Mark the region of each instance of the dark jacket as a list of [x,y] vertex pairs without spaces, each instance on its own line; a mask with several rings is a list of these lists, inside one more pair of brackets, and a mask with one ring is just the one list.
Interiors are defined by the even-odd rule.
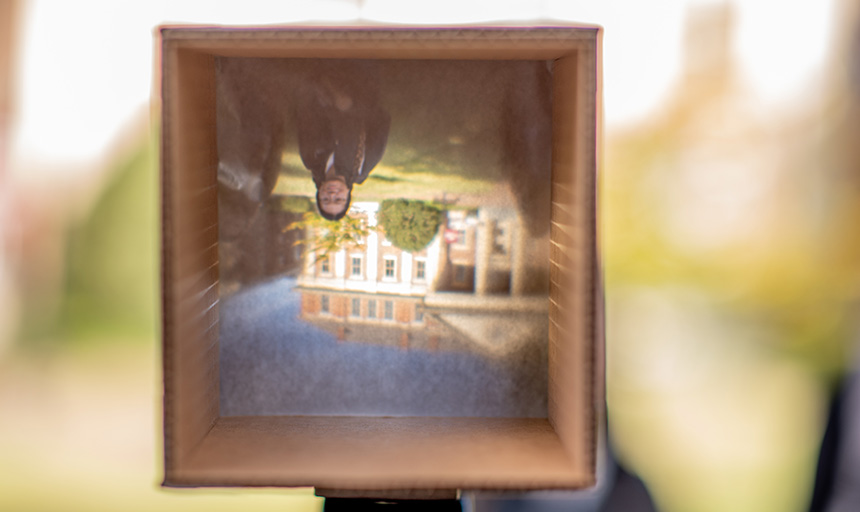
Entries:
[[379,106],[377,90],[365,69],[355,68],[353,76],[344,76],[350,67],[341,66],[338,73],[316,75],[300,92],[297,107],[298,134],[300,155],[304,164],[312,173],[313,179],[318,188],[324,180],[327,167],[331,161],[335,173],[344,178],[347,186],[363,183],[384,154],[390,126],[390,115]]

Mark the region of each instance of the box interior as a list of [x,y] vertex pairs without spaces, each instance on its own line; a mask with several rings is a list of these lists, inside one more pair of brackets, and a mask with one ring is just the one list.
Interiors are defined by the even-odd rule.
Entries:
[[[405,489],[572,489],[594,484],[595,424],[598,407],[597,304],[595,201],[598,30],[566,27],[541,29],[409,30],[381,29],[323,30],[166,28],[161,31],[162,124],[163,288],[165,484],[173,486],[306,486],[374,491]],[[220,417],[219,404],[217,151],[216,147],[214,61],[221,56],[334,58],[461,59],[532,59],[553,61],[553,142],[550,286],[550,333],[548,343],[548,418],[400,418],[339,416],[266,416]]]

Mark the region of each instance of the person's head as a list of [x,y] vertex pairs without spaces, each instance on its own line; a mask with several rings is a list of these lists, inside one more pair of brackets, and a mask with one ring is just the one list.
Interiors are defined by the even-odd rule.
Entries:
[[335,178],[324,181],[318,186],[316,198],[317,205],[320,215],[329,220],[339,220],[345,215],[349,208],[351,200],[351,187],[346,184],[342,178]]

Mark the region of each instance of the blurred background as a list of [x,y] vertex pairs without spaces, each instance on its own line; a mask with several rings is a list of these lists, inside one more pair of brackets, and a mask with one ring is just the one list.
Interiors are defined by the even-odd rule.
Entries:
[[644,481],[659,511],[799,511],[808,510],[830,398],[854,366],[860,319],[860,5],[851,0],[498,1],[487,4],[462,0],[414,3],[391,0],[334,0],[307,2],[152,0],[147,2],[0,0],[0,510],[319,510],[323,503],[308,490],[161,490],[158,278],[157,112],[149,107],[154,88],[154,28],[163,23],[250,24],[365,21],[434,24],[553,19],[603,25],[604,122],[601,177],[601,232],[607,296],[607,394],[611,438],[619,461]]

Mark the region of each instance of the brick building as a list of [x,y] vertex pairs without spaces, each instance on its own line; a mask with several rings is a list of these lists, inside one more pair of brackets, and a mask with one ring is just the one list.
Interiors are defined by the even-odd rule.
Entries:
[[[380,232],[373,230],[358,244],[321,257],[308,253],[296,287],[301,294],[301,317],[336,336],[338,340],[434,349],[473,346],[483,324],[500,324],[512,319],[522,326],[546,317],[546,292],[526,279],[534,274],[529,264],[527,247],[536,241],[528,239],[515,210],[481,209],[449,211],[438,234],[426,249],[412,253],[393,246]],[[369,226],[375,226],[379,203],[354,203],[352,215],[364,216]]]

